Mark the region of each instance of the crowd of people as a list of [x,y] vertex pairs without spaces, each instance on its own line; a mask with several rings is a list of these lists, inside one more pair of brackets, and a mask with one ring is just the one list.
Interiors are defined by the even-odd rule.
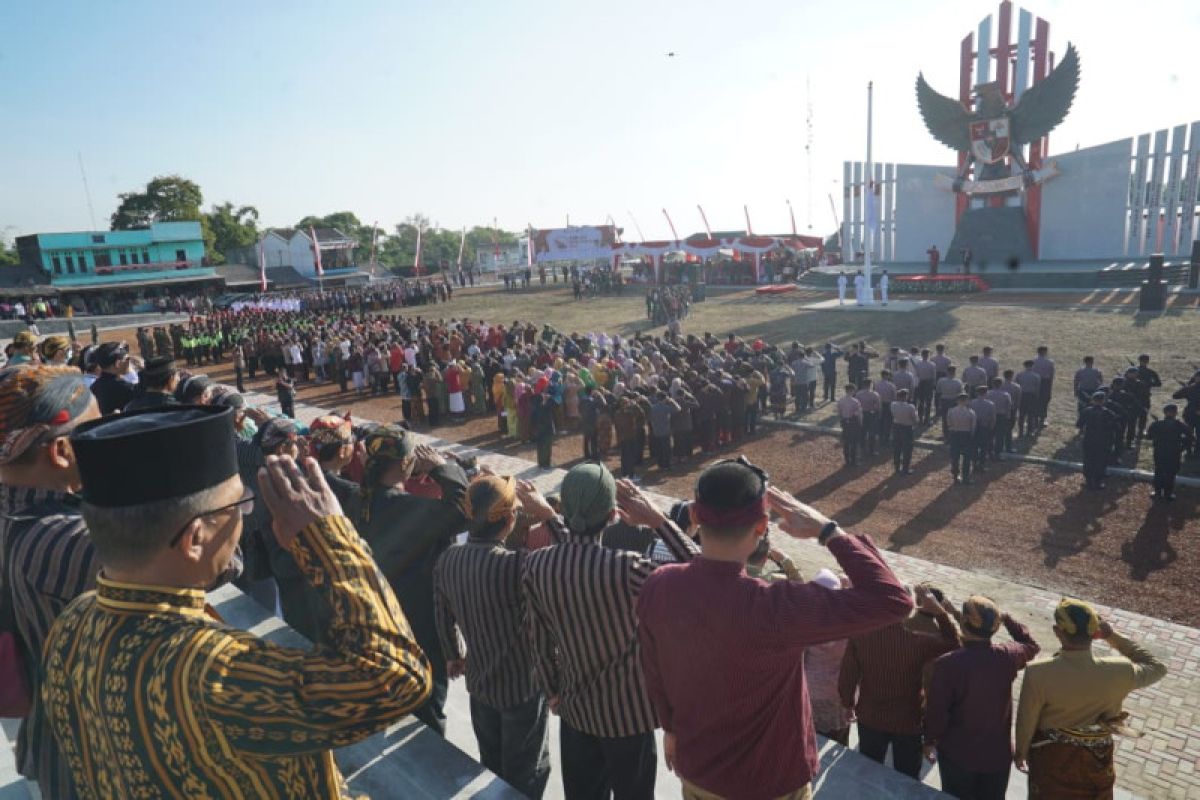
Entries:
[[[840,416],[847,465],[891,445],[895,471],[906,471],[921,427],[941,425],[960,479],[1045,426],[1056,373],[1046,347],[1015,373],[985,348],[959,369],[945,349],[777,345],[731,336],[564,334],[549,326],[382,314],[389,299],[351,292],[218,309],[173,328],[138,331],[139,359],[123,341],[82,346],[62,336],[16,338],[0,380],[0,675],[3,715],[21,717],[18,768],[50,797],[134,796],[189,785],[193,793],[220,795],[247,775],[263,796],[338,795],[344,788],[328,751],[368,736],[408,712],[443,734],[449,681],[464,675],[482,763],[528,797],[541,797],[550,778],[548,714],[560,717],[561,777],[567,798],[652,797],[658,762],[655,729],[664,730],[664,762],[681,778],[686,798],[809,798],[817,769],[816,734],[847,744],[854,725],[861,753],[918,778],[922,757],[937,762],[945,791],[960,798],[1003,798],[1014,762],[1040,797],[1102,795],[1114,785],[1113,734],[1124,731],[1123,698],[1163,677],[1166,667],[1080,600],[1065,599],[1053,613],[1059,652],[1045,660],[1027,627],[984,596],[953,603],[939,587],[901,585],[871,542],[770,484],[764,471],[740,456],[703,469],[693,498],[664,515],[632,481],[648,455],[660,467],[737,448],[765,413],[785,417],[828,404]],[[1200,375],[1175,393],[1189,405],[1150,424],[1150,392],[1162,383],[1144,355],[1127,373],[1108,382],[1088,358],[1071,379],[1086,456],[1102,450],[1103,462],[1144,433],[1154,441],[1163,498],[1200,413]],[[411,427],[469,415],[494,415],[500,434],[537,443],[539,466],[550,467],[559,432],[578,432],[585,461],[568,472],[557,496],[420,444]],[[368,427],[341,416],[322,416],[305,428],[293,419],[296,384],[312,381],[401,398],[402,420]],[[279,648],[204,614],[204,591],[231,581],[313,642],[309,652]],[[827,547],[841,569],[804,577],[771,541],[770,517],[782,533]],[[275,379],[282,416],[247,404],[241,383],[261,371]],[[189,370],[229,358],[239,386],[224,386]],[[614,446],[620,453],[620,480],[602,464]],[[1011,683],[1026,670],[1015,715]],[[1093,654],[1095,640],[1105,640],[1119,656]]]

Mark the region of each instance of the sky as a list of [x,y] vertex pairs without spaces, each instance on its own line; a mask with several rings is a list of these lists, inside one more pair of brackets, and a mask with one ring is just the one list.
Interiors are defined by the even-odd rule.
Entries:
[[[682,236],[702,229],[698,203],[714,229],[742,229],[747,204],[756,233],[786,233],[790,199],[800,233],[829,234],[835,227],[830,194],[840,215],[842,161],[866,158],[866,83],[874,81],[874,160],[951,165],[954,155],[927,134],[916,107],[914,83],[919,70],[943,95],[957,93],[959,41],[998,6],[993,0],[740,0],[612,0],[608,2],[309,0],[201,3],[68,0],[5,0],[0,12],[0,237],[93,227],[79,162],[84,164],[97,226],[105,229],[120,192],[139,189],[155,175],[177,173],[200,183],[207,205],[228,200],[257,207],[266,226],[288,226],[306,215],[346,210],[386,228],[419,211],[444,228],[497,223],[510,230],[617,222],[628,240],[670,238],[664,207]],[[1085,147],[1200,119],[1200,71],[1193,62],[1200,37],[1200,3],[1190,0],[1029,0],[1024,7],[1051,23],[1051,48],[1061,55],[1070,40],[1081,53],[1081,84],[1070,115],[1051,136],[1051,153]],[[812,148],[806,152],[811,107]]]

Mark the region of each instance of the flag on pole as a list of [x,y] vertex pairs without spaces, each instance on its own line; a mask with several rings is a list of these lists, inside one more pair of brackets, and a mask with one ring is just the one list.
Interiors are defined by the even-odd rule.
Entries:
[[707,235],[710,240],[713,238],[711,228],[709,224],[705,214],[701,206],[697,203],[697,208],[700,214]]
[[417,224],[417,232],[414,267],[414,274],[418,276],[421,274],[421,260],[422,238],[422,224]]
[[674,225],[666,209],[663,207],[662,212],[667,221],[672,234],[673,241],[679,242],[679,238]]
[[268,287],[268,283],[266,275],[266,268],[264,236],[260,236],[258,244],[259,277],[260,281],[260,291],[265,293]]
[[462,270],[463,259],[465,247],[466,228],[464,225],[462,232],[460,243],[460,248],[458,254],[457,263],[458,271]]
[[323,269],[319,242],[313,226],[310,226],[310,234],[313,244],[315,273],[318,277],[323,276]]
[[494,252],[494,258],[498,261],[500,257],[500,248],[499,239],[498,222],[496,218],[493,219],[493,228],[492,232],[493,236]]
[[370,256],[371,274],[373,278],[376,274],[377,270],[376,249],[377,235],[378,234],[377,221],[373,225]]
[[747,235],[753,235],[753,231],[748,210],[748,205],[744,205],[744,210],[747,229]]

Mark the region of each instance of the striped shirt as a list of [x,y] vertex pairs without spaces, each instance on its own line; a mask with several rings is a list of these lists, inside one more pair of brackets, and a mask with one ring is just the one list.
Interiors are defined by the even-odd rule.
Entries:
[[[559,712],[564,722],[579,731],[598,737],[624,737],[653,731],[657,724],[645,685],[637,637],[636,604],[641,588],[655,564],[641,554],[602,547],[598,538],[569,534],[563,543],[531,553],[526,559],[524,586],[536,674],[547,697],[560,697]],[[699,549],[670,521],[656,531],[679,561],[689,561]]]
[[860,724],[872,729],[889,733],[910,735],[922,733],[924,699],[923,680],[925,665],[943,654],[958,648],[960,644],[957,630],[949,616],[936,617],[940,637],[910,630],[902,621],[850,639],[844,655],[839,676],[839,691],[844,707],[853,709]]
[[[439,639],[447,661],[467,659],[466,686],[472,698],[498,710],[510,709],[529,699],[537,690],[533,680],[533,664],[525,630],[526,606],[521,581],[528,550],[508,550],[500,542],[470,539],[465,543],[451,546],[438,558],[433,575],[435,617]],[[547,527],[556,541],[562,538],[561,528],[552,521]]]
[[54,620],[73,599],[94,586],[98,564],[74,495],[24,487],[4,486],[0,488],[0,582],[13,609],[17,632],[28,664],[26,673],[31,679],[33,704],[18,733],[16,757],[20,774],[38,783],[43,797],[73,797],[71,773],[48,726],[39,689],[42,682],[41,653]]

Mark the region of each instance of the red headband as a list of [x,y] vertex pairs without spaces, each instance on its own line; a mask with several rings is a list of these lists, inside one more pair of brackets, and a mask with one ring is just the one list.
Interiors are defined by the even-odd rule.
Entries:
[[693,520],[706,527],[718,529],[727,529],[747,526],[755,523],[768,515],[768,503],[765,495],[747,505],[736,509],[719,508],[708,505],[698,499],[689,505],[689,512]]

